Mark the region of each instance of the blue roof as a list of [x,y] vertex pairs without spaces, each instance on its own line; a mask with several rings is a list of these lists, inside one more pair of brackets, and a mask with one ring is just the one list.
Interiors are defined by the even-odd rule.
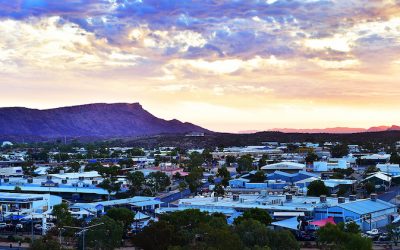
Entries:
[[370,199],[366,200],[362,200],[351,202],[339,204],[338,203],[338,207],[354,212],[361,215],[375,212],[392,208],[396,207],[396,206],[387,202],[385,202],[381,200],[372,201]]
[[297,219],[297,217],[294,217],[284,220],[271,223],[272,225],[277,226],[294,230],[298,230],[298,227],[299,223]]

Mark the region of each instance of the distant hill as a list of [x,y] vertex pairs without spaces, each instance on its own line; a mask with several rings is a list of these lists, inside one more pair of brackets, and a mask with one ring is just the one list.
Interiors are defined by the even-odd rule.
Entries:
[[358,133],[367,132],[374,132],[391,131],[395,131],[400,130],[400,126],[393,125],[391,126],[380,126],[372,127],[367,129],[363,128],[338,127],[331,128],[315,129],[303,129],[283,128],[279,128],[271,129],[268,131],[277,131],[287,133],[323,133],[344,134]]
[[103,138],[112,137],[129,137],[161,134],[168,133],[178,134],[190,132],[211,132],[203,128],[190,123],[183,122],[176,120],[166,120],[158,118],[142,108],[139,103],[128,104],[124,103],[108,104],[102,103],[91,104],[42,110],[18,107],[0,108],[0,134],[2,137],[11,136],[29,136],[51,138],[67,136],[74,137],[99,137]]

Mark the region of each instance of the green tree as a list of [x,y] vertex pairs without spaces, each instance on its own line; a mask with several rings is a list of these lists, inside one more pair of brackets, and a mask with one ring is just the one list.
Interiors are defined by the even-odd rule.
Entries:
[[264,224],[264,225],[268,225],[271,224],[272,220],[271,216],[269,215],[267,211],[262,209],[256,208],[253,208],[246,210],[243,214],[235,219],[234,222],[236,225],[243,221],[244,220],[252,219],[260,222]]
[[367,193],[370,194],[375,192],[375,185],[371,182],[367,182],[364,184],[364,188]]
[[225,162],[227,166],[228,167],[232,166],[230,165],[236,162],[236,158],[234,156],[228,155],[227,157],[226,155]]
[[193,167],[189,174],[185,179],[189,186],[189,188],[192,193],[197,191],[198,188],[202,186],[201,180],[203,176],[203,169],[199,167],[195,167],[194,169]]
[[394,242],[395,246],[397,246],[399,241],[400,241],[400,231],[397,226],[393,224],[388,224],[386,228],[389,236],[392,241]]
[[348,232],[344,231],[347,229],[341,225],[334,225],[329,223],[319,229],[316,234],[317,238],[317,241],[321,244],[325,246],[329,246],[333,249],[356,250],[367,250],[372,249],[372,242],[370,239],[362,237],[358,232],[352,232],[355,230],[353,226]]
[[153,189],[156,193],[160,191],[163,191],[171,184],[170,179],[164,172],[158,171],[157,172],[153,172],[148,175],[146,179],[146,181],[147,185]]
[[87,246],[98,249],[112,250],[120,246],[123,234],[123,223],[114,220],[107,215],[100,218],[93,219],[89,226],[91,225],[102,224],[92,228],[86,232],[86,238]]
[[251,155],[243,155],[237,160],[238,166],[237,171],[240,172],[247,172],[253,170],[254,170],[253,163],[253,159]]
[[313,163],[313,162],[318,160],[318,156],[313,152],[308,152],[308,153],[305,159],[306,163]]
[[348,155],[349,152],[347,144],[335,144],[331,149],[331,153],[332,157],[336,158],[340,158],[344,156]]
[[264,172],[262,171],[257,171],[255,174],[250,176],[250,182],[255,183],[263,183],[265,181],[266,177]]
[[134,148],[127,151],[127,153],[131,156],[144,156],[145,154],[145,152],[140,148]]
[[99,184],[97,186],[106,190],[107,190],[108,194],[108,199],[110,199],[110,197],[111,193],[119,191],[121,186],[121,182],[117,182],[117,179],[114,177],[109,177],[111,178],[106,178]]
[[196,151],[193,151],[189,156],[189,164],[188,162],[189,171],[194,168],[201,167],[204,162],[204,158],[203,155]]
[[61,245],[60,246],[59,241],[55,240],[48,236],[45,236],[45,237],[33,241],[29,249],[34,250],[59,250],[63,249]]
[[128,182],[130,186],[130,192],[132,195],[136,195],[142,191],[142,188],[145,183],[145,178],[143,172],[139,171],[136,171],[132,173],[128,173],[126,177]]
[[219,168],[217,172],[217,176],[222,178],[221,182],[223,186],[225,186],[226,187],[229,183],[230,178],[230,174],[226,167],[222,166],[224,167]]
[[215,195],[218,196],[224,196],[225,192],[224,188],[222,184],[217,184],[216,186],[215,184],[214,191]]
[[62,204],[54,205],[52,212],[52,215],[56,217],[57,221],[56,223],[59,228],[66,226],[72,226],[73,222],[73,218],[70,211],[67,203],[60,203]]
[[308,196],[316,196],[325,195],[329,195],[329,191],[327,187],[325,185],[323,181],[319,180],[314,180],[316,181],[312,181],[307,188],[308,188],[307,193]]
[[246,219],[244,220],[243,220],[235,226],[235,231],[239,236],[244,246],[251,248],[255,246],[259,246],[261,247],[265,246],[269,244],[269,236],[268,234],[270,233],[266,226],[262,223],[256,220],[250,219]]
[[268,155],[265,154],[259,159],[258,164],[258,168],[260,168],[266,165],[267,165]]
[[398,153],[397,152],[393,152],[391,155],[390,159],[390,163],[395,164],[400,164],[400,157]]
[[132,239],[135,245],[143,249],[162,250],[167,249],[171,246],[178,243],[174,239],[176,235],[174,226],[165,221],[158,221],[160,222],[150,223],[150,225],[146,227],[138,234]]
[[134,220],[134,214],[130,209],[124,208],[112,208],[108,210],[106,214],[108,216],[114,220],[123,224],[124,230],[125,232],[133,222]]
[[269,247],[273,250],[299,250],[300,248],[298,242],[290,231],[286,230],[280,230],[276,231],[270,231],[270,240]]

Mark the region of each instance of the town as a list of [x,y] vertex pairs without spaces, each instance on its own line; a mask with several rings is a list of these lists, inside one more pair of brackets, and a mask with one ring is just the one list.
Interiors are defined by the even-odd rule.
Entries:
[[[238,249],[268,246],[272,249],[295,249],[335,244],[346,249],[367,249],[373,246],[395,246],[400,237],[400,217],[398,211],[400,200],[400,142],[389,145],[381,144],[352,145],[339,142],[264,142],[259,145],[201,148],[160,147],[156,148],[120,147],[109,145],[105,142],[87,143],[57,141],[45,143],[15,143],[5,140],[1,143],[0,164],[0,239],[11,246],[32,245],[32,249],[42,249],[42,244],[49,244],[54,249],[63,247],[74,248],[112,249],[122,247],[136,247],[140,249],[166,249],[170,246],[184,247],[193,244],[199,247],[203,244],[220,249]],[[202,137],[202,132],[188,135]],[[248,233],[255,234],[250,239]]]

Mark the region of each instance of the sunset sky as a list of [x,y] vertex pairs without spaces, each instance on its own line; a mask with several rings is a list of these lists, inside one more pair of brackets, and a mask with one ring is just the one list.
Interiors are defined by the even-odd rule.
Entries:
[[0,106],[23,106],[35,108],[47,108],[97,102],[140,102],[148,111],[161,118],[188,121],[216,131],[262,130],[274,128],[317,128],[343,126],[358,127],[400,124],[400,0],[234,0],[230,1],[218,0],[86,0],[55,1],[47,0],[0,0]]

